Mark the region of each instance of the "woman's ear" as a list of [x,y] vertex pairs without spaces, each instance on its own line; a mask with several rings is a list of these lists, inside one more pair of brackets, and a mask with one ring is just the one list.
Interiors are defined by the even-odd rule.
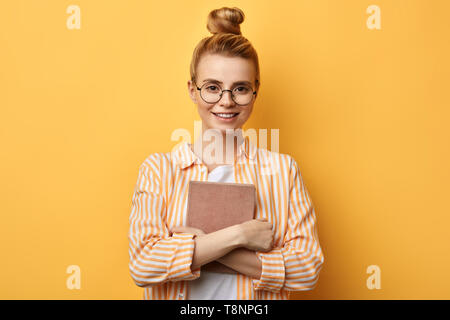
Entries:
[[187,81],[189,95],[192,101],[196,104],[197,104],[197,101],[195,93],[197,91],[195,86],[192,81],[193,80],[188,80],[188,83]]

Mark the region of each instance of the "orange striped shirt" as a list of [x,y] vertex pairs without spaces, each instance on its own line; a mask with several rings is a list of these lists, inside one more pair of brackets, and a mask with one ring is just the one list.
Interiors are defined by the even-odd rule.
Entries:
[[[298,164],[291,156],[256,147],[247,135],[238,148],[237,156],[234,160],[234,175],[236,183],[250,183],[255,185],[257,192],[257,201],[255,218],[265,218],[274,225],[274,246],[270,252],[255,252],[262,263],[261,279],[255,279],[243,274],[237,274],[238,285],[237,299],[254,300],[288,299],[291,291],[311,290],[316,286],[324,260],[324,256],[319,242],[314,207],[304,183]],[[172,152],[162,153],[154,153],[148,156],[139,168],[139,173],[132,200],[132,208],[129,220],[129,268],[132,278],[137,285],[144,288],[143,300],[164,299],[186,300],[188,282],[201,276],[201,267],[192,271],[191,267],[195,244],[194,235],[187,233],[175,233],[169,237],[169,228],[186,224],[188,182],[192,180],[201,181],[208,181],[208,169],[191,149],[189,142],[181,142]]]

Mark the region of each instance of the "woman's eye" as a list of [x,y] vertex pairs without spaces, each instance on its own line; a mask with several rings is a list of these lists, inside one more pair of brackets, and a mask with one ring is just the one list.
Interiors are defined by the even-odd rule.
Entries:
[[235,90],[241,93],[247,92],[249,89],[246,87],[237,87]]
[[217,86],[211,85],[212,86],[208,86],[207,89],[213,91],[217,90]]

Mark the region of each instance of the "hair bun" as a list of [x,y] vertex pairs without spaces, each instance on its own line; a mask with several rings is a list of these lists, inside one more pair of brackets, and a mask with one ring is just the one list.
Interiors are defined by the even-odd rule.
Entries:
[[230,33],[238,35],[241,35],[240,25],[244,20],[245,16],[242,10],[236,7],[230,8],[226,7],[222,7],[222,8],[211,11],[208,16],[207,23],[207,28],[212,34],[223,33]]

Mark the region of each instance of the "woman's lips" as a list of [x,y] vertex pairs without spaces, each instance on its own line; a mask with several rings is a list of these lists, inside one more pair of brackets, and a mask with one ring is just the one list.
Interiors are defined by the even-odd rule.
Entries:
[[[217,119],[224,122],[231,122],[235,120],[239,114],[240,113],[232,113],[235,115],[231,117],[223,117],[218,115],[221,113],[217,113],[211,112],[214,116]],[[227,114],[232,114],[230,113],[224,113]]]

